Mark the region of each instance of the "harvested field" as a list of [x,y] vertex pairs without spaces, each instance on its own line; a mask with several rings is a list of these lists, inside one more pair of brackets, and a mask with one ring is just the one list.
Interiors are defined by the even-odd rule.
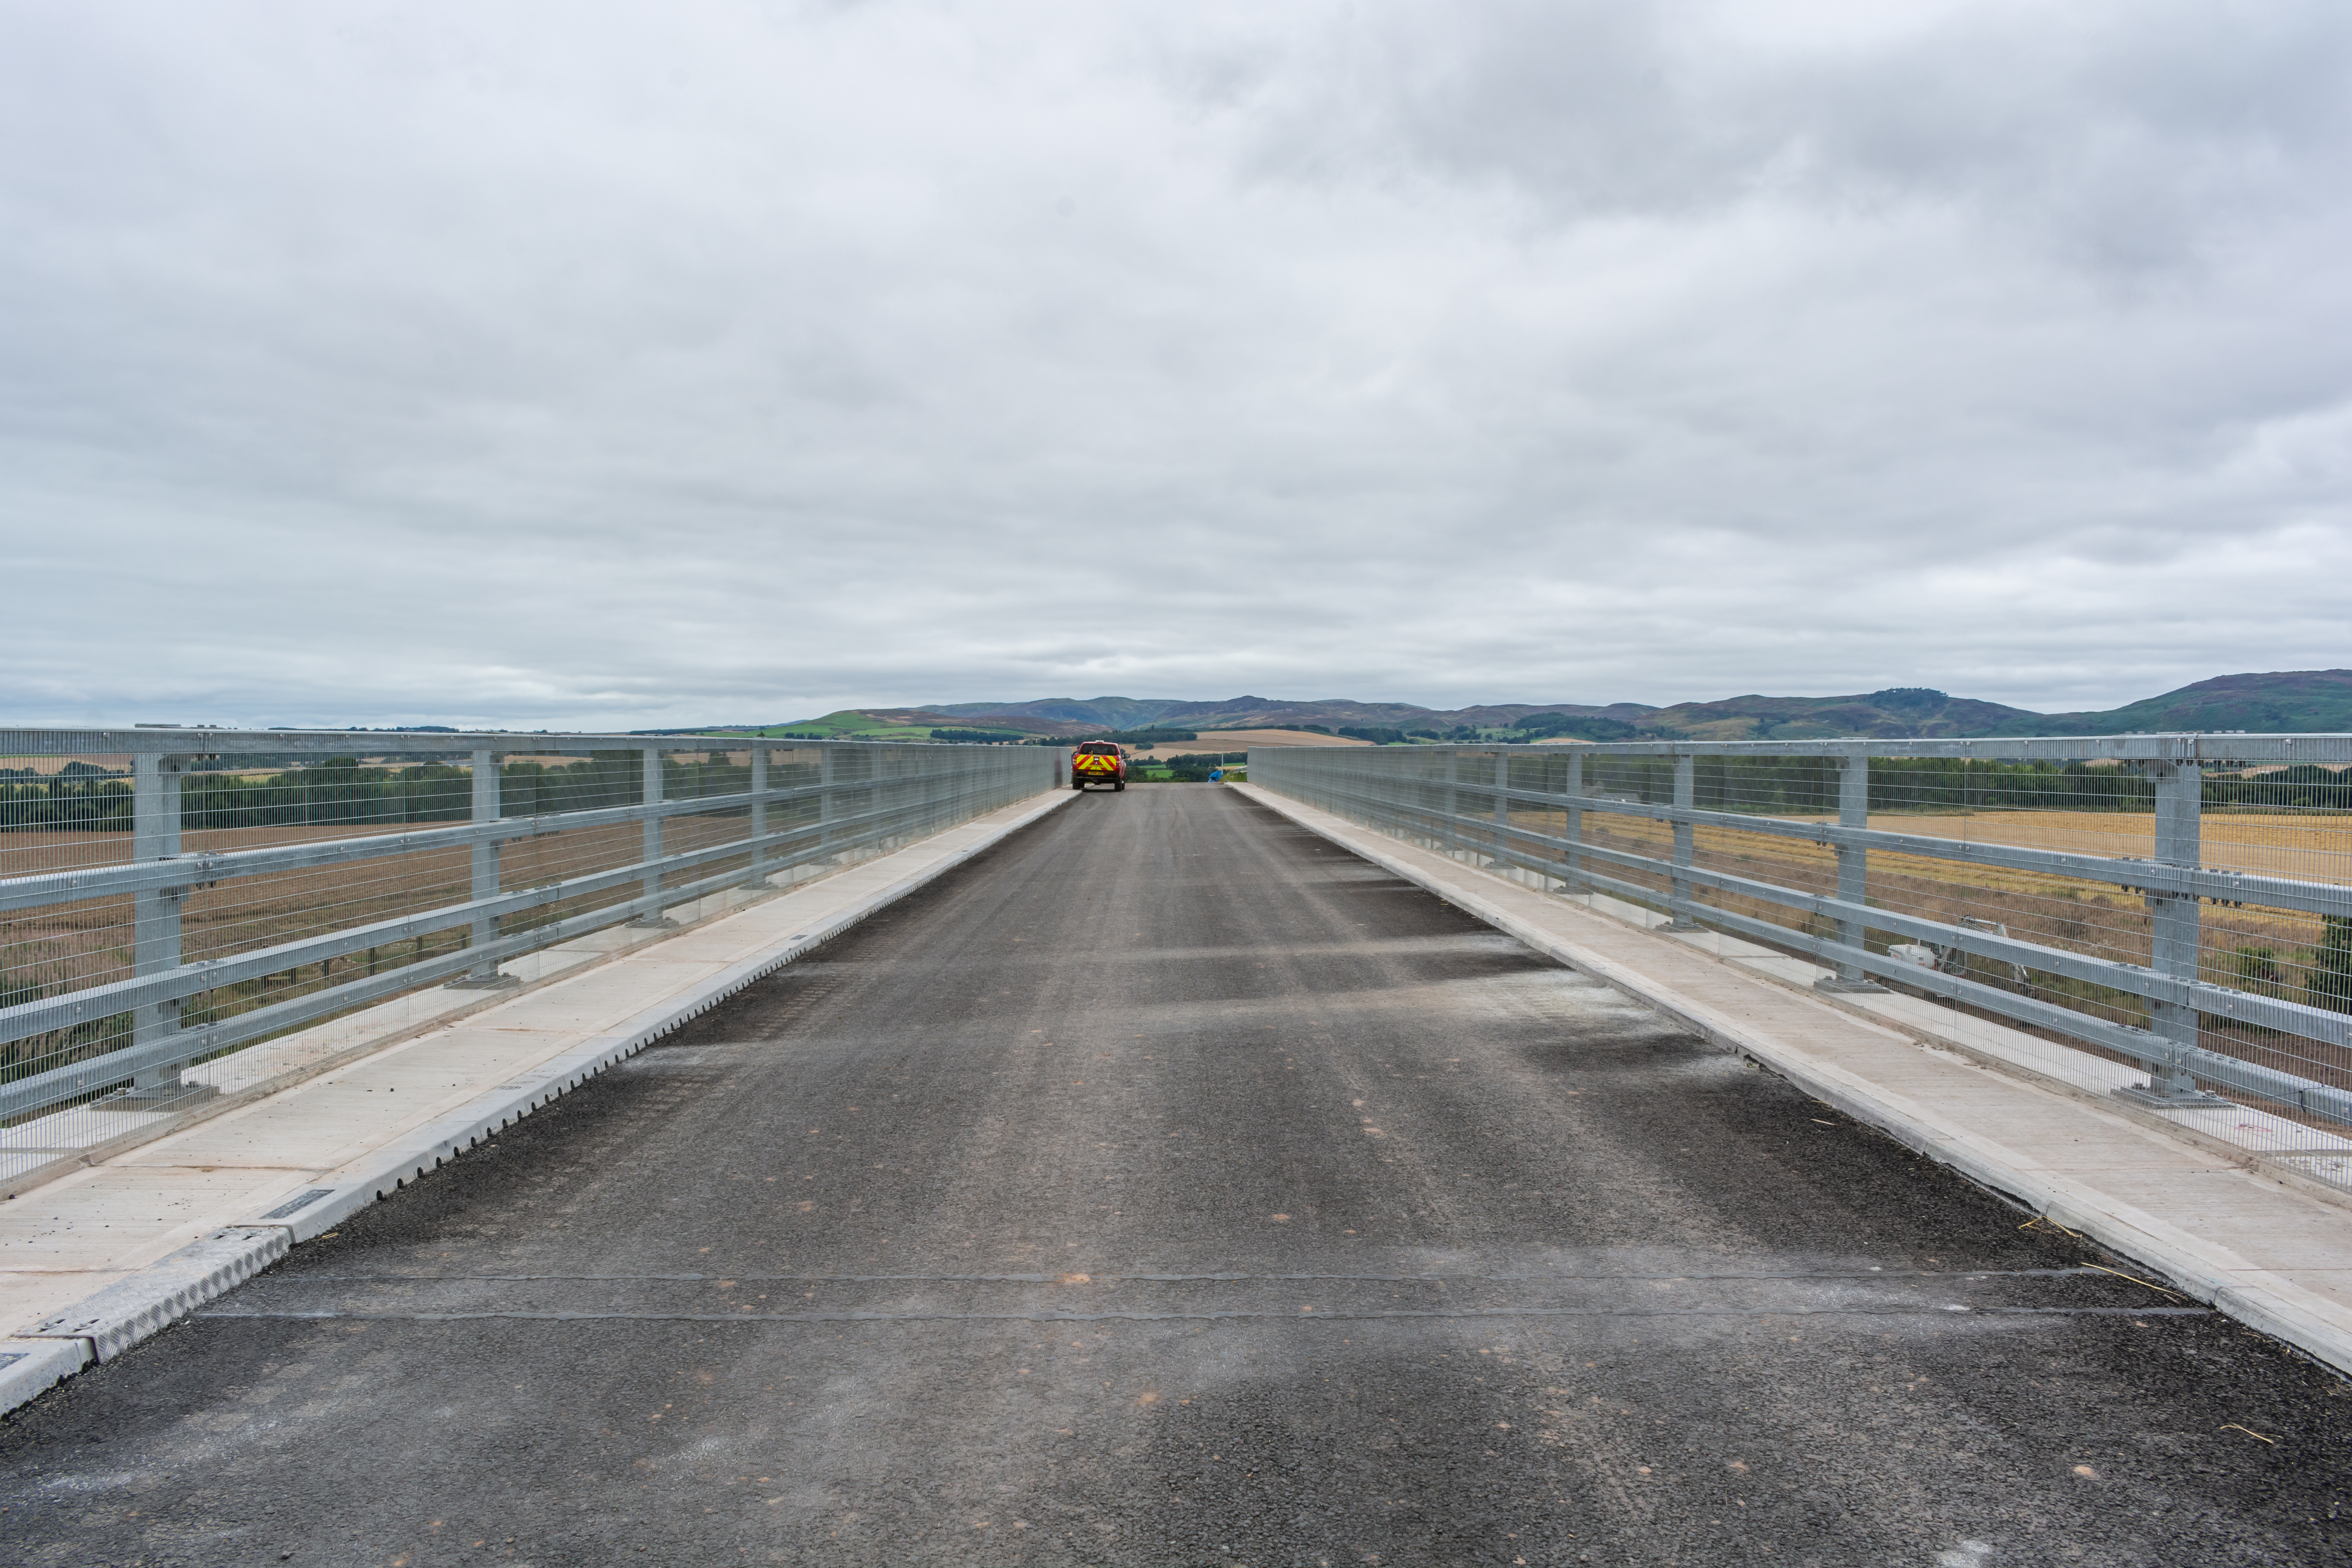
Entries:
[[[460,903],[470,895],[470,849],[463,846],[324,868],[246,878],[191,890],[182,911],[182,950],[184,960],[214,959]],[[132,900],[116,896],[0,917],[0,953],[10,979],[54,993],[128,977],[132,970]],[[190,1021],[233,1014],[341,981],[446,953],[465,945],[465,927],[455,926],[352,956],[209,992]],[[642,855],[642,825],[633,823],[568,830],[510,843],[500,853],[500,885],[510,891],[634,864]],[[266,827],[188,833],[185,848],[227,850],[382,834],[380,824],[312,827]],[[668,819],[664,846],[670,853],[718,847],[743,837],[748,815],[740,810]],[[526,929],[630,900],[639,889],[632,883],[509,919],[507,930]],[[127,859],[129,834],[67,840],[53,858],[79,867]],[[684,877],[672,873],[673,885],[748,864],[747,856],[731,857]],[[791,826],[783,808],[770,814],[773,827]]]
[[[1359,739],[1283,730],[1237,730],[1218,731],[1200,731],[1195,741],[1160,742],[1155,751],[1170,754],[1246,750],[1253,746],[1367,746],[1374,743]],[[1136,747],[1139,752],[1151,752],[1156,748]]]
[[[2352,883],[2352,816],[2314,813],[2209,810],[2200,816],[2200,859],[2208,868],[2322,882]],[[2153,853],[2153,814],[2044,811],[1949,815],[1873,814],[1869,826],[1887,831],[2115,857],[2144,857]]]
[[[2115,887],[2055,876],[1979,868],[1927,857],[1875,852],[1870,857],[1869,899],[1882,908],[1948,924],[1989,921],[2021,940],[2126,963],[2147,965],[2152,957],[2150,916],[2144,897]],[[2202,819],[2204,859],[2209,866],[2326,882],[2352,882],[2352,819],[2331,816],[2213,813]],[[2205,905],[2200,911],[2201,979],[2237,989],[2250,984],[2249,964],[2267,966],[2263,993],[2302,999],[2326,933],[2319,917],[2290,911]],[[2002,812],[1978,814],[1872,814],[1869,826],[1882,830],[2114,857],[2147,856],[2152,848],[2153,816],[2129,813]],[[1733,829],[1702,826],[1694,834],[1696,866],[1813,894],[1835,892],[1835,856],[1826,847]],[[2206,1020],[2208,1046],[2328,1082],[2352,1083],[2352,1054],[2311,1041]],[[1969,978],[2042,996],[2110,1020],[2145,1025],[2146,1008],[2124,993],[1971,960]],[[1672,857],[1671,825],[1587,811],[1585,842],[1662,859]],[[1808,916],[1774,903],[1732,898],[1700,889],[1699,900],[1804,933],[1830,935]],[[1558,836],[1565,831],[1564,813],[1513,811],[1513,824]],[[1666,894],[1666,876],[1596,865],[1599,872]],[[1880,931],[1873,943],[1907,940]]]

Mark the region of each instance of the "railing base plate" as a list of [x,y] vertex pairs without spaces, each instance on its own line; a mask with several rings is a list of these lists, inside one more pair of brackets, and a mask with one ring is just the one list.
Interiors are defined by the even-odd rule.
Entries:
[[1840,977],[1825,977],[1813,982],[1813,989],[1825,993],[1841,994],[1890,994],[1887,986],[1865,979],[1851,980]]
[[182,1108],[218,1095],[221,1090],[215,1085],[186,1084],[155,1089],[125,1089],[89,1103],[89,1110],[107,1111],[152,1112]]
[[2168,1094],[2147,1087],[2131,1086],[2111,1091],[2116,1098],[2135,1105],[2159,1110],[2193,1110],[2231,1108],[2234,1102],[2223,1097],[2202,1090]]

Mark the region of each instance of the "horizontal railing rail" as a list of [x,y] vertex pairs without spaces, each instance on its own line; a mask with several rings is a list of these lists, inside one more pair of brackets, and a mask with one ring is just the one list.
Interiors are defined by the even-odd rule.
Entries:
[[[1533,747],[1257,747],[1250,754],[1251,779],[1262,786],[1443,850],[1522,871],[1573,895],[1597,893],[1664,911],[1677,929],[1711,926],[1812,958],[1834,972],[1824,989],[1869,990],[1887,981],[2094,1044],[2147,1068],[2151,1085],[2140,1097],[2178,1107],[2212,1102],[2202,1084],[2276,1102],[2335,1123],[2352,1123],[2352,996],[2302,1001],[2207,979],[2200,968],[2199,912],[2203,906],[2318,918],[2327,933],[2352,925],[2352,884],[2209,867],[2198,855],[2205,768],[2352,763],[2352,737],[2206,734],[1990,741],[1602,742]],[[2107,809],[2148,821],[2149,854],[2113,856],[1903,831],[1871,824],[1870,764],[1874,761],[2121,765],[2149,779],[2145,803]],[[2010,933],[2001,923],[1895,908],[1867,894],[1874,856],[1924,862],[2138,895],[2147,913],[2147,964]],[[1818,814],[1698,806],[1694,765],[1700,758],[1835,761]],[[1700,863],[1697,830],[1805,845],[1835,856],[1835,891],[1776,881],[1763,870]],[[2297,1072],[2201,1044],[2200,1025],[2305,1041],[2333,1054],[2327,1078]],[[1594,791],[1587,770],[1614,763],[1674,764],[1672,804]],[[1673,834],[1665,854],[1592,839],[1587,824],[1610,820],[1646,823]],[[2147,1018],[2145,1026],[2085,1010],[2079,997],[2055,997],[2055,981],[2131,1002]],[[2333,811],[2299,818],[2306,840],[2278,851],[2315,855]],[[2015,977],[2014,990],[1965,973],[1969,959]],[[2352,816],[2352,767],[2340,782],[2342,813]],[[1519,772],[1564,775],[1531,788]],[[1985,811],[2031,817],[2012,801]],[[1789,923],[1733,903],[1785,911]]]
[[[814,742],[740,735],[611,735],[368,731],[0,730],[0,759],[81,763],[68,789],[110,783],[118,814],[127,784],[131,818],[33,825],[11,818],[0,835],[0,855],[58,844],[112,858],[127,836],[130,859],[0,878],[0,961],[38,946],[44,932],[89,927],[134,951],[127,971],[30,984],[0,968],[0,1042],[15,1064],[0,1086],[0,1119],[17,1120],[128,1083],[142,1109],[200,1091],[181,1079],[190,1064],[433,984],[510,984],[499,964],[622,922],[665,923],[665,911],[866,858],[1050,789],[1066,778],[1066,753],[1043,747]],[[434,811],[471,819],[426,826],[332,815],[320,823],[334,837],[182,852],[185,790],[207,785],[206,762],[219,767],[289,766],[271,783],[318,778],[321,798],[362,800],[402,763],[433,765]],[[202,958],[182,955],[183,908],[194,894],[241,888],[310,928],[290,935],[264,928]],[[637,798],[503,816],[509,760],[598,770],[577,788]],[[363,955],[369,973],[203,1020],[189,1010],[218,994]],[[426,867],[424,907],[373,912],[325,872],[394,874],[408,864]],[[586,845],[524,885],[500,887],[502,852]],[[707,753],[717,775],[751,785],[673,796],[664,783],[679,763]],[[410,942],[415,954],[378,973],[377,953]],[[37,788],[60,774],[31,767],[7,771]],[[433,897],[435,879],[458,881],[468,897]],[[614,853],[612,831],[635,827],[631,853]],[[126,1020],[94,1045],[76,1034]],[[792,763],[794,775],[771,784],[772,762]],[[663,837],[675,826],[697,840],[673,848]],[[426,953],[426,937],[459,945]]]

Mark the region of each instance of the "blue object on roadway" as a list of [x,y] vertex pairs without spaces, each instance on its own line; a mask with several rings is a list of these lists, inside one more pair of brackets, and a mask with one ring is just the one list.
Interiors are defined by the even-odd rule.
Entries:
[[1223,777],[1223,768],[1213,768],[1208,776],[1209,782],[1221,783]]

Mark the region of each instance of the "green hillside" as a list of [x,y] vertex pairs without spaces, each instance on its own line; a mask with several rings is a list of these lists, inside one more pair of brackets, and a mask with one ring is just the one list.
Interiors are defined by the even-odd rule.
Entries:
[[731,732],[900,740],[924,737],[937,728],[1061,740],[1162,725],[1197,731],[1313,727],[1383,741],[1536,740],[1549,738],[1744,741],[1854,737],[1877,739],[2085,735],[2158,731],[2352,732],[2352,669],[2238,674],[2215,678],[2109,710],[2047,714],[1922,688],[1892,688],[1866,693],[1824,697],[1745,696],[1661,707],[1632,703],[1502,703],[1450,710],[1341,699],[1283,700],[1247,696],[1212,701],[1111,698],[1041,700],[1016,703],[966,702],[918,708],[837,711],[814,720]]
[[2352,732],[2352,669],[2231,675],[2215,678],[2109,711],[2032,716],[2041,728],[2003,728],[1984,732],[1995,734],[2105,734],[2156,731]]

